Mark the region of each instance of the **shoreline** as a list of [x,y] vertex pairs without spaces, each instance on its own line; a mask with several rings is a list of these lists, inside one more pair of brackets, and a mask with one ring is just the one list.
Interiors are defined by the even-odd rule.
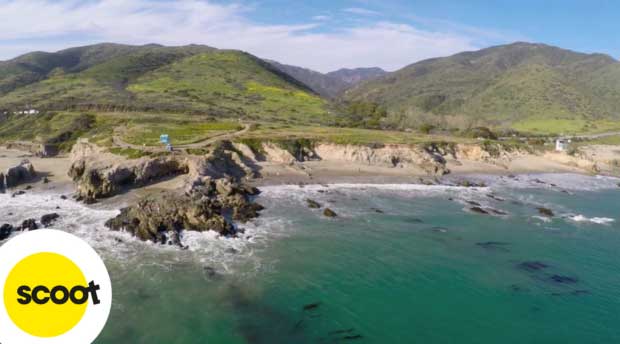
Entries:
[[[454,180],[472,178],[485,175],[492,176],[501,176],[539,174],[561,174],[566,173],[593,176],[598,175],[618,178],[617,174],[601,172],[595,173],[572,163],[550,159],[546,156],[533,154],[520,156],[505,162],[495,162],[468,160],[464,159],[460,160],[448,159],[445,164],[450,173],[442,175],[432,175],[416,166],[402,167],[390,167],[363,163],[327,160],[309,161],[292,163],[274,162],[259,162],[255,164],[260,177],[245,180],[248,184],[255,187],[310,184],[441,184],[443,179]],[[71,160],[67,155],[55,157],[41,158],[26,152],[0,147],[0,172],[24,159],[29,159],[33,164],[39,176],[35,181],[28,182],[6,191],[8,193],[29,188],[28,192],[52,191],[70,196],[76,193],[77,187],[68,175]],[[133,188],[112,197],[100,199],[94,207],[119,208],[135,202],[142,196],[168,191],[182,190],[185,180],[185,175],[179,175],[144,186]],[[42,183],[44,177],[49,178],[49,183]]]

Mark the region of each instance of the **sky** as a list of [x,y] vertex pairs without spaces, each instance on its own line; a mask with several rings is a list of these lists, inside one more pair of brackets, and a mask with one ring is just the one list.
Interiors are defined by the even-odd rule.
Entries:
[[6,60],[31,51],[55,51],[70,47],[106,42],[133,44],[157,43],[167,45],[204,44],[218,48],[244,50],[260,57],[325,72],[343,68],[376,66],[393,71],[420,60],[517,41],[539,42],[577,51],[605,53],[617,58],[620,54],[620,1],[526,0],[512,1],[452,0],[340,0],[295,1],[291,0],[243,0],[233,1],[211,0],[0,0],[0,60]]

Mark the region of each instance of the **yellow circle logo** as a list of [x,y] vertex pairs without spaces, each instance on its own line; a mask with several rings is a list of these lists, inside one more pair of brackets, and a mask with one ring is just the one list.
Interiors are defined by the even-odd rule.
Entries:
[[97,253],[88,243],[73,235],[62,231],[52,230],[39,230],[22,233],[15,236],[0,246],[0,316],[0,344],[86,344],[94,342],[104,327],[110,312],[112,301],[112,287],[110,278],[104,263]]
[[82,302],[88,295],[84,290],[88,284],[82,272],[78,266],[66,257],[55,253],[39,253],[27,257],[22,260],[13,268],[9,274],[4,287],[4,301],[9,317],[23,331],[37,337],[56,337],[70,330],[82,319],[87,307],[87,302]]

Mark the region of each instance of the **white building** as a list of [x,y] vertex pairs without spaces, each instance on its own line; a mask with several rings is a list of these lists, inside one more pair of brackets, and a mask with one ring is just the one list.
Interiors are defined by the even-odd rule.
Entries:
[[33,109],[27,109],[29,110],[18,111],[14,113],[17,115],[36,115],[40,113],[39,110]]
[[564,139],[558,138],[560,139],[556,139],[556,151],[562,152],[567,150],[571,142],[572,141],[568,139]]

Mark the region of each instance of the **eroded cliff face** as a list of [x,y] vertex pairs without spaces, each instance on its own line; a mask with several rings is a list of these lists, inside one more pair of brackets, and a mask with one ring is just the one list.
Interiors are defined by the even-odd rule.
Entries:
[[113,196],[128,188],[143,186],[165,177],[189,173],[189,164],[182,159],[177,159],[172,157],[144,158],[129,160],[109,152],[103,148],[85,141],[80,141],[72,148],[69,175],[76,184],[78,199],[88,202],[93,202],[98,199]]
[[248,177],[252,177],[254,173],[253,169],[246,165],[243,157],[231,149],[230,143],[216,147],[211,153],[204,156],[182,155],[168,155],[157,157],[144,157],[137,159],[129,159],[111,153],[106,149],[85,141],[79,141],[73,148],[71,152],[71,166],[68,174],[76,184],[78,198],[90,202],[115,195],[127,189],[144,186],[168,177],[186,175],[186,184],[191,186],[195,181],[207,176],[215,178],[231,178],[238,180]]
[[[310,152],[303,152],[302,158],[308,156],[318,160],[340,163],[350,163],[415,171],[421,171],[432,176],[438,176],[450,173],[446,163],[450,162],[458,164],[465,160],[496,165],[500,167],[507,167],[510,162],[515,159],[531,153],[523,150],[503,148],[500,144],[463,144],[433,143],[421,145],[387,144],[365,145],[345,145],[329,143],[316,143]],[[265,160],[274,163],[279,163],[287,165],[293,165],[300,162],[297,157],[286,150],[273,143],[264,143],[262,147]]]
[[445,159],[440,153],[417,146],[397,145],[363,146],[353,145],[319,144],[314,147],[314,150],[320,159],[329,161],[350,162],[375,166],[399,168],[419,168],[432,175],[442,175],[449,172],[445,165]]

